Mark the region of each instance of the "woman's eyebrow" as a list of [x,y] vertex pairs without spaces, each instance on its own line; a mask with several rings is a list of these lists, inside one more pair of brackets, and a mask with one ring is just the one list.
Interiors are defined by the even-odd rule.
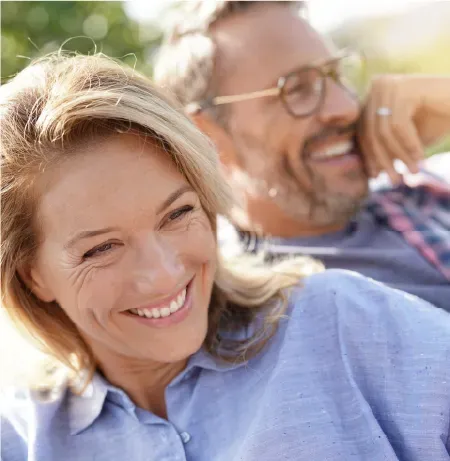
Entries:
[[77,233],[71,238],[68,241],[64,246],[65,249],[69,249],[75,245],[78,241],[96,236],[118,230],[118,228],[114,227],[107,227],[109,228],[105,228],[93,230],[84,230]]
[[171,193],[160,205],[157,209],[157,214],[159,214],[165,210],[167,208],[176,200],[185,193],[187,192],[191,192],[194,190],[193,189],[189,184],[185,184],[178,189]]

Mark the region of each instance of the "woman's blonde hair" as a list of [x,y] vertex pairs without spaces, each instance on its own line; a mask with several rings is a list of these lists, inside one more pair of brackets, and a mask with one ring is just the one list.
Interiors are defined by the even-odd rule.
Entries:
[[[1,252],[2,302],[15,326],[30,335],[45,352],[79,376],[87,370],[90,377],[96,368],[92,354],[71,320],[57,304],[43,302],[35,296],[20,277],[20,270],[30,265],[39,244],[39,230],[35,219],[38,200],[34,185],[41,174],[49,167],[73,154],[75,149],[99,137],[131,130],[156,142],[163,148],[196,191],[204,209],[215,229],[217,214],[227,214],[231,201],[228,188],[220,173],[217,155],[211,143],[189,120],[170,98],[161,92],[138,72],[102,55],[87,56],[58,54],[35,61],[0,89],[1,154],[2,158],[1,220],[2,232]],[[255,265],[248,256],[238,262],[219,260],[211,301],[208,331],[204,346],[213,356],[235,361],[248,359],[259,351],[273,334],[286,305],[282,300],[284,289],[297,283],[302,276],[317,271],[320,266],[307,259],[297,259],[283,262],[270,268],[263,264]],[[235,340],[227,333],[249,326],[257,313],[265,309],[262,322],[247,339]]]

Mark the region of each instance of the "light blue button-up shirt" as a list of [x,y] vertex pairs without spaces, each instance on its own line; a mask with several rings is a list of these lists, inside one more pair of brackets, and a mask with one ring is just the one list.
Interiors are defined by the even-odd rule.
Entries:
[[288,317],[282,321],[276,335],[260,355],[244,364],[232,366],[220,364],[202,350],[194,355],[185,369],[166,389],[168,421],[136,407],[123,391],[112,386],[97,374],[82,397],[65,392],[43,401],[19,396],[3,400],[1,434],[1,461],[74,461],[85,460],[108,461],[177,461],[280,461],[284,460],[329,461],[440,461],[449,460],[450,390],[450,315],[419,300],[346,271],[332,270],[311,277],[292,294]]

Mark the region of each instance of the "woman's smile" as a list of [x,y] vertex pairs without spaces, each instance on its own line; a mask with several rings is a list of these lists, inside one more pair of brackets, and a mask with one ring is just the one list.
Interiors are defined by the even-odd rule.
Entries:
[[192,287],[195,282],[195,276],[184,288],[163,302],[141,306],[138,308],[131,308],[121,313],[139,322],[152,327],[161,328],[167,327],[182,322],[189,314],[192,308]]

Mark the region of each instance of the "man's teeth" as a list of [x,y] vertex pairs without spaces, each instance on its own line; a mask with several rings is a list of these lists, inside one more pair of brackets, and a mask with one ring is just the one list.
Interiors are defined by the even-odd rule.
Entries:
[[186,298],[187,288],[185,288],[171,303],[166,306],[159,308],[145,309],[132,309],[128,310],[133,314],[138,315],[142,317],[153,318],[167,317],[176,312],[184,305]]
[[315,159],[321,159],[330,158],[346,154],[352,151],[354,147],[354,143],[351,141],[347,141],[343,142],[337,143],[329,147],[322,151],[312,153],[311,157]]

